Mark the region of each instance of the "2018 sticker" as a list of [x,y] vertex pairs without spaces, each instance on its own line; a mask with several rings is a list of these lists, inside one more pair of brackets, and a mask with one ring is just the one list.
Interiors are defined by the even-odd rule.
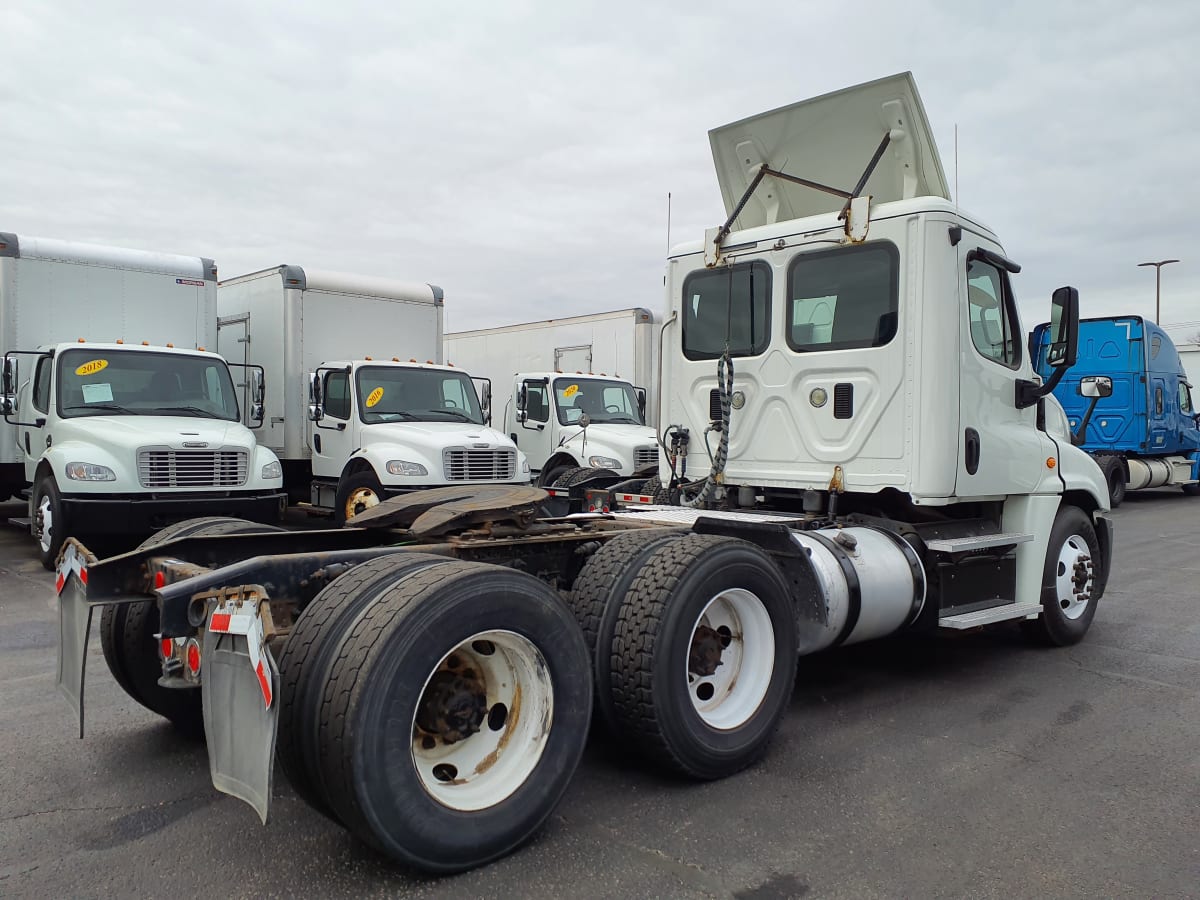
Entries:
[[384,389],[381,387],[377,387],[370,392],[365,402],[366,407],[371,408],[378,404],[381,400],[384,394]]
[[89,376],[98,373],[107,367],[108,361],[104,359],[95,359],[82,364],[74,370],[77,376]]
[[572,397],[579,392],[579,387],[577,384],[573,384],[564,389],[563,395],[566,399]]

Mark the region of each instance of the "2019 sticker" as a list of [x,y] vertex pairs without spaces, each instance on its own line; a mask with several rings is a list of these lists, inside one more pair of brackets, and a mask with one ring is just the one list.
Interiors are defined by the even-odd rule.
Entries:
[[380,402],[384,394],[384,389],[381,387],[377,387],[373,390],[372,390],[366,399],[365,404],[367,408],[372,408]]
[[107,367],[108,361],[104,359],[95,359],[82,364],[75,369],[75,374],[82,377],[92,375],[101,371]]
[[562,395],[566,398],[572,397],[579,392],[579,386],[576,384],[569,385],[564,391]]

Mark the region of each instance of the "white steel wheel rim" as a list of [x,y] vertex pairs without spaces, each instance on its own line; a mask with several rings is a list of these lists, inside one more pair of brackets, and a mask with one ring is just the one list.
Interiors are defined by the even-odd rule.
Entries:
[[1092,566],[1091,551],[1086,541],[1081,535],[1073,534],[1064,541],[1060,551],[1055,574],[1056,592],[1056,599],[1062,613],[1066,618],[1074,620],[1082,616],[1090,600],[1094,582],[1094,572]]
[[[424,683],[411,726],[411,757],[423,788],[436,802],[458,811],[477,811],[491,807],[509,798],[527,781],[545,750],[552,726],[554,690],[546,660],[529,639],[510,631],[492,630],[474,634],[443,656]],[[446,673],[467,674],[470,669],[487,709],[475,732],[451,742],[420,725],[426,711],[437,707],[430,689],[437,677],[446,678]]]
[[[689,697],[696,712],[707,725],[718,730],[731,730],[741,726],[755,714],[768,693],[774,668],[775,637],[770,616],[760,598],[751,591],[736,588],[722,591],[709,601],[696,619],[689,644],[689,656],[684,665]],[[713,638],[711,631],[721,636],[720,662],[710,674],[705,674],[706,665],[697,665],[693,655]]]
[[53,515],[49,496],[43,495],[40,499],[38,510],[39,527],[38,534],[39,546],[43,552],[49,552],[53,539]]
[[380,503],[379,497],[375,491],[368,487],[361,487],[352,491],[345,502],[344,510],[345,518],[349,520]]

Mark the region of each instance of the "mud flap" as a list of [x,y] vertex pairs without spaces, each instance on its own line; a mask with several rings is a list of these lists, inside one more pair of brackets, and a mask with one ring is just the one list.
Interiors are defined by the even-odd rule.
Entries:
[[235,600],[215,604],[209,616],[203,647],[202,707],[212,782],[216,789],[243,800],[254,808],[265,825],[268,819],[271,798],[278,713],[278,669],[265,643],[256,604],[238,605]]
[[86,583],[87,575],[86,561],[91,556],[86,550],[80,551],[72,537],[68,542],[60,555],[56,580],[58,595],[59,629],[56,682],[58,690],[71,706],[78,718],[80,739],[84,737],[84,689],[87,648],[92,618],[92,605],[88,603]]

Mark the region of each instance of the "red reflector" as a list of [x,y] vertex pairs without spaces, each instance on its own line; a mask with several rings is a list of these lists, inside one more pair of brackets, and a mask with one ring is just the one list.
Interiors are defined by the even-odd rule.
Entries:
[[199,673],[201,665],[201,655],[198,643],[193,639],[188,642],[186,650],[186,661],[189,671],[194,675]]
[[210,626],[210,630],[217,632],[226,632],[229,627],[231,619],[231,615],[227,613],[214,613],[211,619]]
[[174,655],[175,645],[173,639],[169,638],[162,638],[160,641],[160,651],[161,655],[164,660],[170,660]]
[[160,589],[165,586],[165,574],[161,571],[156,571],[154,578],[154,585],[156,589]]

